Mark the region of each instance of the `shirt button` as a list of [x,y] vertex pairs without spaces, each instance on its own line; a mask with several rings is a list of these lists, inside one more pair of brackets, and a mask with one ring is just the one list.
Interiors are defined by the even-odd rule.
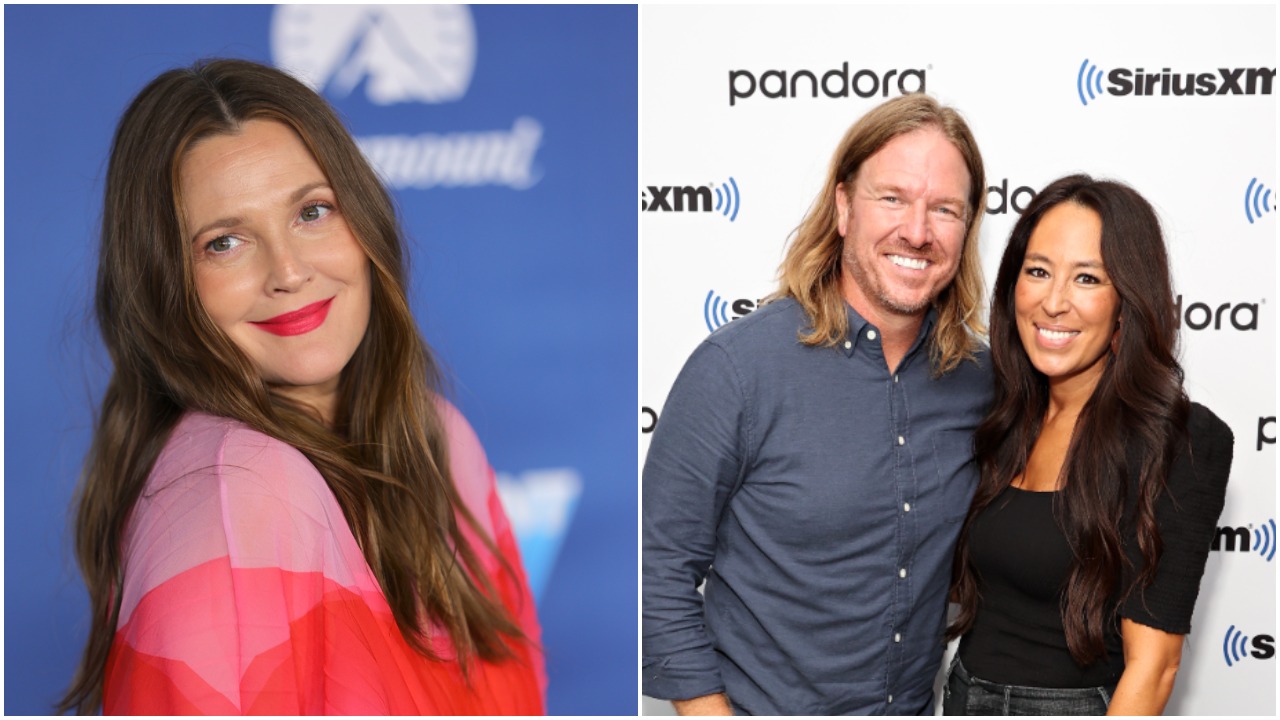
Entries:
[[901,637],[900,633],[895,633],[894,637],[894,641],[895,643],[899,643],[901,641]]
[[866,335],[866,337],[870,340],[875,340],[876,338],[876,332],[873,330],[869,330]]
[[906,512],[910,512],[911,507],[909,503],[904,503],[903,506],[903,511]]
[[844,343],[844,347],[846,350],[851,348],[852,346],[852,342],[848,340],[847,339]]
[[893,696],[888,694],[887,701],[888,704],[892,704],[893,700]]
[[903,437],[899,435],[898,440],[898,444],[899,446],[904,445],[905,441]]
[[905,578],[907,574],[907,572],[905,568],[900,568],[899,574],[900,578]]
[[894,376],[894,382],[895,384],[899,382],[899,377],[896,373]]

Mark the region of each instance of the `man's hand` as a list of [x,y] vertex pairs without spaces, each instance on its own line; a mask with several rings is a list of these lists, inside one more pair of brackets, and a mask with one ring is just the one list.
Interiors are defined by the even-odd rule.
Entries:
[[723,692],[686,700],[672,700],[672,704],[679,715],[713,715],[728,716],[733,715],[727,696]]

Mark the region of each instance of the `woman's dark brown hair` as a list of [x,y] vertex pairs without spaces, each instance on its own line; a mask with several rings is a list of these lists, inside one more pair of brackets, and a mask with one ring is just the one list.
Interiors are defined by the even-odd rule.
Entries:
[[[1102,220],[1101,250],[1106,271],[1120,298],[1118,341],[1109,355],[1095,390],[1078,417],[1062,471],[1060,490],[1054,500],[1055,515],[1075,555],[1060,608],[1068,647],[1077,664],[1088,665],[1104,656],[1104,629],[1115,620],[1116,601],[1151,583],[1162,547],[1154,516],[1155,500],[1163,490],[1176,449],[1185,443],[1189,404],[1183,388],[1183,372],[1176,358],[1178,330],[1166,250],[1155,211],[1136,191],[1120,183],[1075,174],[1053,182],[1034,198],[1015,226],[1002,259],[994,289],[989,329],[996,390],[991,410],[976,431],[975,442],[981,477],[958,544],[953,575],[953,597],[961,611],[948,629],[948,638],[958,637],[973,625],[980,598],[980,581],[969,562],[968,533],[974,519],[1023,471],[1049,404],[1047,378],[1032,366],[1017,332],[1014,295],[1030,236],[1045,212],[1067,201],[1095,211]],[[1122,544],[1122,517],[1134,526],[1143,564],[1128,587],[1120,587],[1122,568],[1127,561]]]
[[[100,411],[78,494],[76,550],[89,593],[92,624],[82,663],[58,710],[96,711],[101,704],[104,670],[116,626],[122,568],[121,541],[130,512],[167,437],[184,412],[197,411],[232,418],[298,449],[314,464],[332,490],[385,595],[404,638],[417,651],[430,657],[425,631],[434,620],[447,630],[464,663],[473,654],[488,659],[510,655],[505,638],[522,638],[457,524],[455,513],[493,548],[459,497],[449,473],[446,440],[435,405],[442,377],[418,331],[407,301],[403,242],[390,198],[337,116],[320,96],[282,71],[243,60],[213,60],[160,74],[133,100],[117,127],[107,172],[95,306],[97,320],[114,368]],[[295,403],[272,390],[249,359],[210,319],[195,293],[190,246],[181,233],[178,169],[186,151],[204,138],[237,132],[250,118],[280,121],[298,134],[328,178],[342,212],[372,265],[372,302],[368,331],[340,378],[335,422],[327,428],[312,408]]]

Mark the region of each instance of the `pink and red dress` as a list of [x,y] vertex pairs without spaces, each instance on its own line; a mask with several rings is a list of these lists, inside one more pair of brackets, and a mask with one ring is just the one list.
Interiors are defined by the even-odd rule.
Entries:
[[492,470],[472,429],[456,409],[444,402],[439,405],[448,438],[452,476],[464,502],[498,547],[496,556],[463,527],[510,615],[517,619],[529,643],[511,642],[516,657],[493,663],[474,658],[465,677],[445,631],[432,628],[433,648],[440,660],[431,660],[414,651],[402,638],[385,598],[334,497],[315,467],[296,449],[229,419],[191,412],[180,421],[161,453],[132,514],[125,536],[122,604],[105,677],[104,712],[110,714],[541,714],[546,683],[538,623],[512,531],[498,499]]

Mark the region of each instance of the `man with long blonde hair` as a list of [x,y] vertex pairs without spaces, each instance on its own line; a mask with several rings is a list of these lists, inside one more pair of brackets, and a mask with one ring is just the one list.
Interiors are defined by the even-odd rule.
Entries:
[[672,700],[681,714],[932,714],[932,685],[939,664],[952,550],[978,477],[972,454],[972,434],[989,402],[992,381],[979,319],[983,288],[977,246],[986,180],[977,144],[960,114],[920,93],[888,100],[852,125],[835,152],[823,188],[796,232],[780,270],[780,286],[767,305],[711,334],[691,356],[668,396],[643,469],[644,693]]

